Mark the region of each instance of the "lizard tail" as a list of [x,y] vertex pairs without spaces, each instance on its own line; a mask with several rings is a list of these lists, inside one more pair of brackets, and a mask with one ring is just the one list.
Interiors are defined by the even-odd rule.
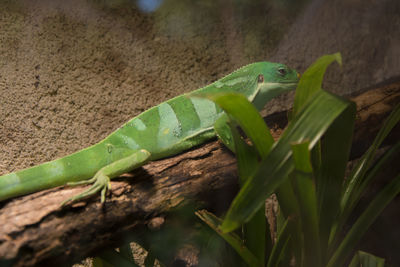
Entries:
[[0,201],[19,196],[24,195],[38,191],[64,185],[68,182],[78,181],[90,178],[96,173],[96,171],[107,164],[107,150],[102,142],[62,158],[47,162],[40,165],[25,169],[15,172],[0,176]]

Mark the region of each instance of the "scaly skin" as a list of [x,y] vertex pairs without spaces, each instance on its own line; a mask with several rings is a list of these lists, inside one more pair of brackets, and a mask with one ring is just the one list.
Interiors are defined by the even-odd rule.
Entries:
[[298,73],[282,64],[266,62],[259,62],[245,66],[207,86],[186,94],[181,95],[160,104],[142,113],[130,120],[99,143],[62,158],[23,170],[0,176],[0,201],[15,197],[66,184],[76,184],[95,183],[90,189],[64,202],[74,201],[101,191],[103,203],[106,190],[109,188],[109,179],[116,177],[125,172],[138,168],[150,160],[155,160],[174,155],[202,143],[215,136],[214,123],[224,112],[212,102],[206,99],[193,97],[193,94],[223,92],[234,92],[243,94],[260,109],[272,98],[284,92],[294,89],[298,81]]

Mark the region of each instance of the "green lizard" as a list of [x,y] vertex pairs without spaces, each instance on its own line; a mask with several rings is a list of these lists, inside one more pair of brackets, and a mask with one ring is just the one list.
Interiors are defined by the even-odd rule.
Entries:
[[171,99],[145,111],[132,119],[98,143],[87,148],[61,158],[19,171],[0,176],[0,201],[15,197],[62,185],[93,184],[90,188],[64,202],[74,201],[94,194],[101,191],[101,201],[105,202],[105,193],[110,187],[110,179],[144,165],[148,161],[160,159],[177,154],[194,146],[198,145],[215,136],[218,131],[218,120],[222,121],[225,115],[221,109],[208,99],[193,97],[197,94],[223,92],[232,92],[244,94],[260,110],[272,98],[284,92],[295,89],[299,76],[297,72],[282,64],[266,62],[259,62],[247,65],[207,86]]

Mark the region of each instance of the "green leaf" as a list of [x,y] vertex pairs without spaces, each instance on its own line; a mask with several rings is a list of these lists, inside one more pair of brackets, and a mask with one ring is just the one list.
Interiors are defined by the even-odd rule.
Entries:
[[382,127],[378,133],[372,144],[353,169],[345,184],[343,194],[341,198],[340,209],[340,213],[338,217],[338,221],[336,221],[331,232],[330,250],[333,250],[337,245],[340,235],[340,230],[346,222],[349,216],[358,202],[366,186],[370,183],[374,176],[373,174],[378,170],[391,155],[393,153],[399,149],[397,145],[392,148],[388,156],[379,161],[377,166],[373,168],[376,170],[371,172],[366,176],[368,170],[371,166],[375,157],[377,150],[385,138],[393,128],[400,120],[400,103],[394,109],[385,121]]
[[[359,187],[360,192],[358,194],[362,194],[361,188],[362,189],[366,188],[367,184],[383,169],[381,168],[387,167],[387,163],[390,162],[394,158],[399,156],[400,148],[400,142],[396,144],[386,152],[382,156],[366,174],[367,176]],[[329,248],[331,251],[335,249],[341,237],[341,233],[340,230],[346,222],[346,220],[349,216],[349,212],[353,209],[354,205],[353,207],[345,207],[345,212],[347,213],[342,213],[339,217],[339,219],[333,227],[331,234],[331,239],[329,246]]]
[[297,86],[293,109],[293,115],[296,115],[310,98],[311,98],[313,94],[320,90],[321,90],[322,81],[327,68],[332,62],[337,61],[341,65],[342,63],[341,54],[339,53],[329,55],[325,55],[317,59],[303,74],[300,79],[298,86]]
[[292,144],[293,156],[295,168],[294,177],[293,181],[296,194],[300,209],[300,215],[303,237],[303,243],[304,258],[302,266],[320,266],[321,262],[320,242],[319,235],[319,225],[317,209],[317,198],[315,188],[313,181],[313,173],[311,163],[311,158],[309,150],[309,141],[305,141],[301,143]]
[[267,222],[265,214],[265,208],[263,205],[255,214],[249,222],[244,225],[244,230],[245,244],[252,253],[254,254],[261,266],[264,266],[265,257],[266,237],[267,234],[270,235],[269,230],[267,233]]
[[242,241],[238,235],[234,233],[230,233],[226,234],[221,232],[218,227],[222,221],[217,217],[211,213],[205,210],[201,210],[194,213],[203,221],[208,225],[217,233],[228,243],[230,244],[246,263],[250,266],[262,266],[253,253],[245,246],[244,246]]
[[310,141],[310,148],[312,148],[329,127],[332,122],[350,106],[354,108],[349,102],[324,91],[319,91],[313,96],[311,100],[289,124],[287,129],[263,161],[260,167],[254,175],[248,179],[232,203],[221,228],[225,232],[232,231],[251,218],[251,217],[263,204],[266,198],[278,188],[287,178],[289,173],[295,168],[291,158],[292,154],[290,144],[294,142]]
[[279,233],[278,232],[277,240],[272,249],[267,265],[267,267],[272,267],[279,266],[279,264],[285,254],[290,238],[290,230],[289,219],[287,219],[282,226]]
[[312,174],[312,168],[310,158],[310,154],[308,149],[309,147],[309,141],[307,140],[302,141],[304,142],[298,143],[292,143],[291,145],[293,153],[293,158],[294,162],[295,170],[301,177],[303,174],[309,178],[311,178]]
[[366,176],[363,180],[362,184],[359,186],[358,191],[361,191],[356,193],[361,194],[368,185],[373,178],[384,168],[386,163],[391,160],[395,157],[399,156],[398,154],[400,151],[400,142],[398,142],[392,147],[387,151],[386,151],[382,157],[377,160],[376,164],[373,165],[369,171],[365,174]]
[[362,251],[358,251],[354,256],[350,264],[349,263],[349,267],[384,267],[385,259],[376,256]]
[[344,263],[348,255],[370,226],[375,220],[383,210],[392,200],[396,195],[400,193],[400,175],[398,175],[388,184],[384,188],[372,201],[368,207],[357,220],[343,240],[329,261],[326,267],[342,266]]
[[[306,70],[302,76],[297,87],[294,102],[293,112],[292,112],[290,117],[293,118],[309,100],[316,92],[320,91],[324,75],[328,66],[335,61],[341,65],[342,63],[340,52],[335,54],[327,55],[321,57]],[[339,185],[339,180],[344,178],[333,175],[326,180],[322,174],[323,174],[331,168],[323,168],[322,161],[323,154],[321,152],[321,145],[319,141],[312,150],[312,162],[316,175],[318,189],[317,192],[320,205],[319,206],[319,211],[323,210],[323,213],[327,213],[331,209],[325,209],[322,207],[330,206],[337,210],[338,210],[338,204],[334,205],[336,198],[340,196],[341,193]],[[326,248],[330,228],[329,226],[335,213],[323,214],[321,219],[328,224],[322,223],[322,245]],[[330,185],[334,186],[334,192],[328,192],[328,195],[325,194]],[[345,156],[338,161],[341,163],[347,159]],[[338,166],[337,170],[342,170],[342,166]],[[339,138],[343,137],[343,134],[338,134]],[[334,169],[339,163],[334,166],[330,169]],[[343,120],[339,120],[342,125]],[[322,151],[331,151],[330,149]],[[335,154],[339,156],[340,152]],[[346,143],[342,145],[349,145]]]
[[[240,181],[242,185],[254,172],[257,168],[259,157],[264,157],[269,151],[274,141],[267,126],[257,110],[243,95],[231,93],[223,94],[208,95],[207,97],[216,103],[228,114],[229,120],[225,118],[218,120],[217,131],[225,142],[233,139],[238,162],[238,166]],[[266,236],[269,232],[265,215],[265,208],[261,207],[254,217],[244,225],[244,237],[245,243],[249,250],[254,253],[260,263],[264,266]],[[242,140],[236,128],[236,122],[242,129],[252,142],[254,146],[250,146]],[[230,131],[223,125],[220,124],[224,122],[230,125]]]
[[398,104],[391,113],[378,133],[371,146],[353,169],[351,174],[346,185],[346,190],[342,198],[341,206],[343,211],[342,212],[342,218],[347,219],[348,214],[350,214],[354,207],[358,202],[360,196],[368,182],[364,180],[366,172],[370,167],[374,159],[377,150],[383,141],[393,128],[400,120],[400,104]]
[[230,128],[229,123],[231,123],[229,116],[227,114],[223,114],[218,118],[214,124],[214,129],[217,136],[222,143],[229,149],[234,153],[235,153],[235,146],[234,141],[232,136],[232,132]]
[[[285,219],[292,218],[298,218],[300,213],[300,208],[290,179],[285,179],[282,183],[275,191],[276,195],[279,205],[280,209],[280,213]],[[292,220],[290,224],[289,230],[291,235],[290,246],[293,250],[294,257],[299,260],[302,258],[302,249],[303,245],[302,242],[301,225],[299,220]]]
[[234,149],[236,152],[239,176],[239,185],[243,185],[248,178],[253,174],[259,163],[258,160],[258,155],[255,149],[251,146],[246,143],[241,137],[237,129],[234,125],[236,125],[235,123],[230,121],[231,122],[227,122],[230,130],[230,133],[232,137],[234,145]]
[[351,149],[356,110],[356,106],[353,102],[350,107],[341,114],[339,119],[335,120],[326,132],[322,141],[320,141],[321,159],[319,170],[316,174],[316,184],[318,203],[318,213],[320,217],[320,244],[323,262],[325,262],[326,256],[325,252],[327,251],[332,226],[335,222],[340,211],[340,202],[343,191],[343,186],[346,169]]
[[[266,241],[266,234],[270,235],[269,228],[267,228],[267,223],[265,213],[265,206],[262,206],[253,218],[248,223],[244,225],[244,238],[245,244],[248,248],[257,258],[261,265],[264,265]],[[234,142],[238,165],[239,175],[239,181],[241,185],[253,174],[259,163],[257,154],[253,147],[250,147],[241,137],[236,127],[232,126],[233,122],[227,123],[230,127],[230,131],[233,138]]]
[[274,140],[268,128],[263,119],[256,108],[248,101],[246,97],[240,94],[232,93],[224,93],[222,94],[216,94],[206,95],[207,98],[213,101],[219,105],[226,113],[233,117],[240,126],[245,133],[252,141],[254,146],[262,158],[267,155],[274,142]]

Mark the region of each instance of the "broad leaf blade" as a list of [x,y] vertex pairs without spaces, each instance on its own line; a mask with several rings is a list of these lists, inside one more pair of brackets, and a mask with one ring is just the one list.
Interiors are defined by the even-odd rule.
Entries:
[[329,127],[332,122],[345,110],[349,107],[349,102],[324,91],[319,91],[313,97],[306,107],[294,118],[280,139],[265,158],[254,176],[251,177],[244,185],[234,200],[221,227],[224,232],[232,231],[251,218],[252,215],[263,205],[265,198],[275,191],[287,178],[289,173],[294,169],[294,165],[291,159],[292,153],[290,145],[293,142],[301,142],[308,139],[310,142],[310,148],[312,148]]
[[[274,141],[267,126],[255,107],[243,96],[239,94],[229,93],[227,94],[222,94],[208,95],[207,97],[219,105],[228,115],[229,120],[223,120],[229,124],[231,138],[226,139],[234,139],[234,145],[238,162],[238,166],[240,181],[242,185],[249,177],[253,175],[259,163],[259,157],[264,157],[269,151]],[[265,248],[267,225],[265,214],[265,208],[261,207],[254,217],[244,225],[245,243],[248,248],[257,258],[260,264],[264,265],[265,253]],[[252,142],[253,146],[249,146],[240,136],[236,128],[236,122],[242,129]],[[225,128],[224,135],[229,137],[229,128],[221,126]]]
[[229,125],[231,121],[228,114],[224,114],[218,118],[214,124],[214,129],[217,136],[222,143],[229,149],[234,153],[236,153],[235,150],[235,146],[233,138],[231,129]]
[[318,213],[320,217],[320,237],[321,255],[324,263],[326,257],[325,252],[327,251],[329,239],[331,232],[332,225],[336,222],[337,216],[340,211],[340,202],[343,191],[343,186],[346,169],[351,149],[354,126],[356,110],[356,106],[353,102],[340,116],[340,119],[334,121],[326,132],[322,141],[320,141],[321,155],[320,169],[316,174],[316,185],[318,201]]
[[224,94],[217,94],[207,95],[207,99],[208,98],[218,104],[224,111],[235,119],[242,129],[251,140],[254,146],[262,158],[269,152],[274,140],[268,128],[263,119],[256,108],[248,101],[246,97],[240,94],[232,93],[226,93]]
[[320,242],[319,235],[319,224],[317,208],[317,199],[314,182],[313,181],[313,172],[311,164],[311,158],[309,150],[309,142],[305,141],[304,143],[292,144],[293,156],[295,167],[293,182],[300,210],[300,215],[303,237],[303,249],[304,253],[303,266],[320,266],[321,262]]
[[242,186],[248,178],[253,174],[259,163],[257,153],[254,148],[246,143],[241,137],[239,133],[237,128],[233,124],[233,122],[228,122],[228,124],[233,141],[237,159],[239,176],[239,182]]
[[[262,206],[253,218],[248,223],[244,225],[244,238],[245,244],[248,248],[257,258],[261,265],[264,265],[265,256],[266,236],[270,235],[265,214],[265,206]],[[230,131],[233,138],[237,158],[240,184],[243,185],[248,178],[253,175],[259,163],[257,154],[254,148],[249,146],[241,137],[236,127],[232,126],[233,122],[227,123],[230,127]],[[269,233],[266,233],[267,229]]]
[[293,109],[293,115],[296,115],[310,98],[311,98],[313,94],[320,90],[321,90],[322,81],[327,68],[332,62],[337,61],[341,65],[342,63],[341,54],[339,53],[329,55],[325,55],[317,59],[303,74],[300,79],[298,86],[297,86]]
[[350,267],[384,267],[385,259],[376,256],[362,251],[358,251],[354,256],[349,266]]

